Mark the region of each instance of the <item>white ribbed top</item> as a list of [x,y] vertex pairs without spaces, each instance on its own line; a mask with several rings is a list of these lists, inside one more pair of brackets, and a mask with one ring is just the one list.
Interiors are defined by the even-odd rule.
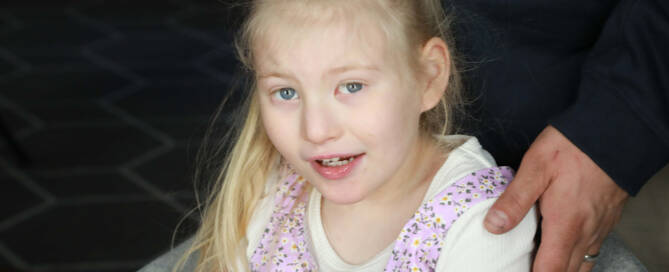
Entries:
[[[537,226],[537,215],[534,207],[515,229],[503,235],[496,235],[488,233],[483,226],[483,218],[496,199],[491,199],[482,202],[471,208],[452,225],[446,237],[445,246],[437,264],[437,271],[529,271],[531,267],[531,256],[534,246],[533,239]],[[318,262],[320,271],[382,271],[389,259],[394,244],[390,244],[369,261],[359,265],[348,264],[340,258],[330,244],[322,224],[320,211],[321,195],[317,190],[312,190],[307,209],[307,226],[312,244],[311,252]],[[494,159],[481,146],[475,137],[452,135],[439,137],[440,141],[455,142],[464,141],[464,143],[452,150],[448,157],[433,179],[423,200],[424,202],[432,198],[454,182],[472,172],[482,169],[496,166]],[[251,221],[247,230],[248,247],[247,254],[249,258],[259,243],[272,211],[273,193],[270,196],[262,200]]]

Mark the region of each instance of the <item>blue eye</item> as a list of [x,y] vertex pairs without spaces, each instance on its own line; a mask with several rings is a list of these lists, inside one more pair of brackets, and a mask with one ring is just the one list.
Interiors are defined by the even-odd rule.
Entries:
[[291,100],[295,99],[299,97],[295,89],[291,88],[282,88],[280,89],[274,93],[275,96],[279,96],[277,98],[284,100]]
[[355,93],[363,89],[363,84],[361,83],[353,82],[349,82],[351,83],[347,83],[339,85],[337,89],[339,92],[344,93],[350,94]]

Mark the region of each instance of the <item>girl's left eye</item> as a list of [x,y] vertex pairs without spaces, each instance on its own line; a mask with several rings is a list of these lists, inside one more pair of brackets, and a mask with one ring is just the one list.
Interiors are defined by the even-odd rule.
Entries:
[[286,101],[293,100],[299,98],[299,96],[295,89],[291,88],[281,88],[273,93],[273,94],[277,99]]
[[350,94],[355,93],[363,89],[363,87],[364,87],[362,83],[352,82],[348,83],[345,83],[338,86],[337,91],[341,93]]

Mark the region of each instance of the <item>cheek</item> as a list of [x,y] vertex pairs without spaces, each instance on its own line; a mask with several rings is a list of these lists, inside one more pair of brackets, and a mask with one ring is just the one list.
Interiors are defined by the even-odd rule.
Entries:
[[291,134],[292,129],[291,122],[287,119],[285,115],[262,106],[261,103],[261,118],[263,126],[268,137],[277,150],[285,157],[293,144],[290,140],[295,138]]
[[385,141],[389,138],[401,138],[410,136],[418,132],[419,128],[420,107],[416,101],[407,95],[403,96],[396,96],[370,99],[368,103],[362,107],[349,119],[356,123],[359,131],[366,131],[365,136],[374,137],[379,141]]

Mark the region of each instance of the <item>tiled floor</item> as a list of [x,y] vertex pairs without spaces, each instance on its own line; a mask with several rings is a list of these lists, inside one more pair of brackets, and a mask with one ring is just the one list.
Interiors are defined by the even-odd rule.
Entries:
[[[226,93],[235,65],[229,49],[230,31],[225,28],[231,17],[217,0],[59,1],[4,1],[0,5],[0,114],[32,160],[30,167],[20,168],[3,140],[0,144],[0,271],[133,271],[169,247],[170,238],[178,222],[194,203],[190,179],[194,155],[210,116]],[[664,196],[669,190],[669,168],[654,179],[629,205],[618,231],[652,271],[669,271],[669,239],[665,232],[669,226],[669,203]],[[194,220],[186,219],[185,226],[176,237],[181,238],[192,232]],[[223,115],[234,113],[234,107],[226,107]]]

